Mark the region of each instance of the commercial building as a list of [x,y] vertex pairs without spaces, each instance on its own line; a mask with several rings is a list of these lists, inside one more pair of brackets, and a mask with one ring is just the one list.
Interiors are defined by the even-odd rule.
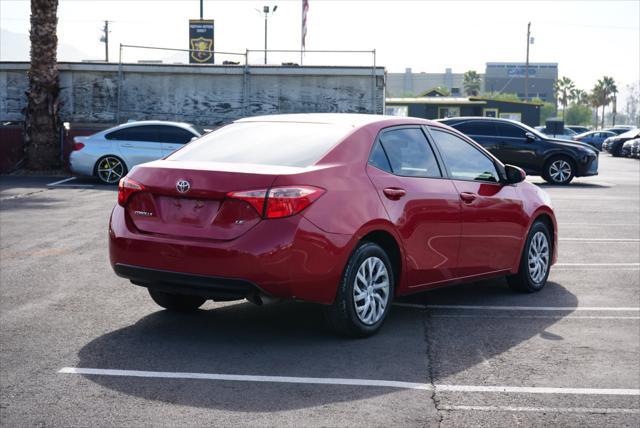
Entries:
[[485,91],[493,93],[512,93],[524,100],[530,100],[534,98],[539,98],[547,102],[555,102],[554,84],[558,77],[558,63],[529,63],[528,72],[528,93],[525,97],[525,82],[526,70],[525,63],[511,62],[487,62],[484,78],[485,82]]
[[530,126],[540,126],[540,110],[542,103],[493,100],[488,98],[476,97],[413,97],[411,98],[387,98],[385,113],[389,115],[418,117],[428,119],[439,119],[451,117],[474,116],[479,116],[509,119],[519,121]]
[[[444,87],[448,88],[450,95],[455,97],[464,95],[464,88],[463,83],[464,77],[464,73],[453,73],[451,68],[446,68],[444,73],[413,73],[411,68],[406,68],[404,73],[387,73],[387,96],[392,97],[418,96],[438,87]],[[480,91],[485,91],[482,83]],[[481,80],[483,82],[482,74],[480,74]]]

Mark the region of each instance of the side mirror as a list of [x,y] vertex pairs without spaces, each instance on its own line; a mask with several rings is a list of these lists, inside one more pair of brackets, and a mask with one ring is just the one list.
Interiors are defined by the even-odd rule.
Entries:
[[538,139],[533,133],[529,132],[528,131],[525,135],[527,140],[527,142],[532,143],[532,142],[536,142]]
[[506,184],[516,184],[521,182],[525,180],[526,174],[524,170],[516,166],[511,165],[507,164],[505,166]]

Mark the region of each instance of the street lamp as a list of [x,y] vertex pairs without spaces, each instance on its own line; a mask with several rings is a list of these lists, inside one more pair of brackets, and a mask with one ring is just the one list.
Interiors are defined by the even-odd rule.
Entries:
[[267,25],[269,14],[273,15],[276,11],[278,6],[276,4],[271,11],[271,13],[269,6],[265,6],[263,7],[264,19],[264,63],[266,66],[267,62],[267,29],[268,23]]

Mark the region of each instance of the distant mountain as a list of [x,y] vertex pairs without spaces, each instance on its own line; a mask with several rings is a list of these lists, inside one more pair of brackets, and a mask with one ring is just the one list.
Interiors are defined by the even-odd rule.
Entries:
[[[30,43],[28,34],[11,32],[0,28],[0,61],[30,61]],[[92,56],[69,45],[62,43],[58,45],[58,50],[57,54],[58,60],[62,62],[66,61],[71,62],[92,58]]]

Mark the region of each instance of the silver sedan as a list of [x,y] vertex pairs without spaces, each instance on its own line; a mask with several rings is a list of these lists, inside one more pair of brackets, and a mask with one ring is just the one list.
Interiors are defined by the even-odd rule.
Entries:
[[75,175],[94,176],[104,183],[111,184],[117,183],[130,169],[136,165],[162,158],[180,148],[185,144],[202,135],[203,131],[190,124],[177,122],[159,121],[140,121],[126,123],[97,133],[86,137],[75,137],[73,149],[69,161],[71,170]]

